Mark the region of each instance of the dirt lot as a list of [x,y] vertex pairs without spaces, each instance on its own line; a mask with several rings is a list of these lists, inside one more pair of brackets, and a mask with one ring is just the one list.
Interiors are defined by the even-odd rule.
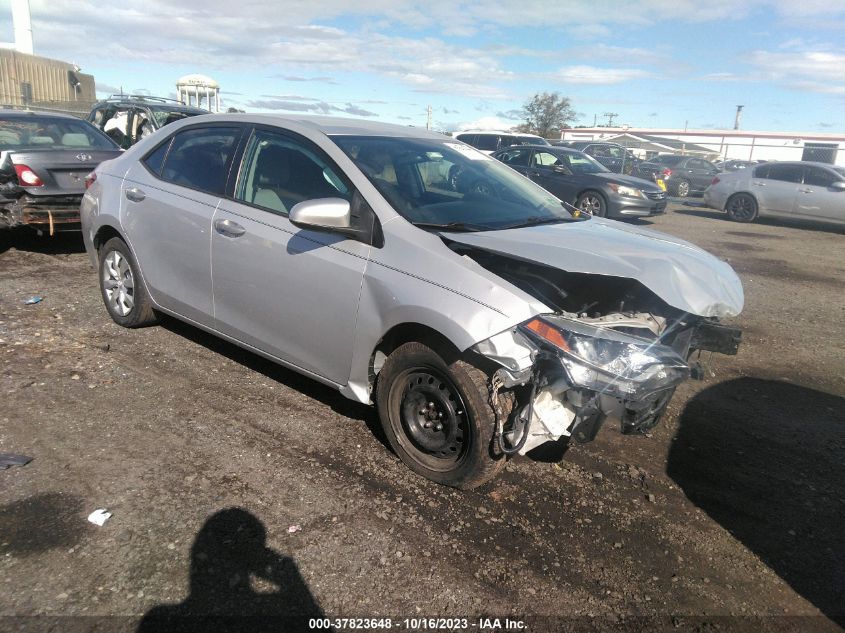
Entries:
[[[624,437],[608,424],[594,443],[570,448],[561,464],[515,460],[497,481],[469,494],[439,487],[412,475],[385,447],[373,409],[352,403],[326,388],[177,322],[133,332],[112,324],[101,304],[94,273],[74,237],[35,239],[13,232],[0,238],[0,451],[35,456],[29,465],[0,472],[0,617],[0,630],[133,630],[145,614],[304,615],[387,617],[397,620],[421,616],[470,617],[469,630],[490,630],[476,616],[557,616],[528,618],[528,630],[579,628],[735,630],[838,630],[845,621],[845,230],[807,224],[732,224],[703,209],[675,205],[652,226],[697,243],[733,263],[745,284],[746,308],[736,322],[746,333],[739,356],[713,358],[715,377],[682,386],[664,423],[649,437]],[[114,513],[102,528],[85,521],[97,507]],[[265,630],[286,630],[294,620],[277,619]],[[30,295],[44,296],[38,305],[23,305]],[[48,616],[121,616],[109,619]]]

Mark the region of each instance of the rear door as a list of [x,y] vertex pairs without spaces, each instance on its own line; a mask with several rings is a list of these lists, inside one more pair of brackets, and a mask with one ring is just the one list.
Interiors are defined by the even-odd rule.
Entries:
[[845,179],[831,170],[807,164],[804,168],[804,175],[803,184],[799,186],[795,204],[795,214],[812,218],[845,221],[845,191],[832,188],[833,184]]
[[363,198],[355,192],[346,177],[318,147],[305,138],[274,128],[257,127],[250,137],[232,199],[224,198],[215,214],[211,239],[216,329],[238,340],[338,384],[346,384],[350,370],[360,289],[371,246],[335,233],[301,229],[289,222],[288,213],[298,202],[331,197],[350,200],[354,217],[366,217]]
[[211,289],[211,241],[212,219],[221,196],[225,190],[242,131],[240,126],[229,123],[185,128],[158,146],[130,168],[123,182],[121,220],[154,300],[164,308],[209,327],[213,326],[213,309]]
[[497,154],[496,158],[505,164],[524,175],[531,177],[529,170],[532,151],[533,150],[519,147],[515,147],[501,151]]
[[754,176],[751,180],[752,189],[757,197],[760,207],[772,213],[787,215],[791,215],[793,212],[797,194],[803,179],[803,166],[787,163],[771,163],[755,168]]
[[[534,150],[531,161],[530,170],[530,177],[542,187],[563,201],[574,203],[577,192],[577,187],[564,154],[560,156],[544,150]],[[564,168],[569,171],[569,174],[555,170],[555,167]]]
[[714,176],[719,172],[711,163],[702,159],[694,158],[690,158],[686,164],[686,172],[691,184],[691,189],[698,191],[702,191],[710,185]]

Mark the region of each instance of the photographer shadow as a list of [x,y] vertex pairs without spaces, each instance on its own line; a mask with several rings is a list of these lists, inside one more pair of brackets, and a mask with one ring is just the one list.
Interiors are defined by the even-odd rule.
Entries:
[[[197,535],[191,550],[190,593],[182,603],[174,605],[158,605],[148,611],[139,624],[138,633],[202,632],[213,633],[225,631],[280,632],[308,631],[310,618],[323,618],[324,614],[301,575],[293,559],[282,555],[266,546],[266,528],[254,515],[240,508],[230,508],[218,512],[208,519]],[[253,588],[253,580],[274,586],[273,591],[261,592]]]
[[690,499],[756,555],[795,590],[836,623],[845,626],[845,608],[842,591],[845,578],[845,499],[842,492],[845,488],[845,398],[786,382],[745,377],[714,385],[697,394],[687,404],[679,420],[679,428],[668,455],[667,473]]

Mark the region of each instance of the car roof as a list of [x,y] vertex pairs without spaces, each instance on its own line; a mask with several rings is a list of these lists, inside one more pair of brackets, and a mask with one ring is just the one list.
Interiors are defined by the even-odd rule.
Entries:
[[287,123],[293,123],[309,127],[315,131],[326,135],[373,136],[416,138],[427,138],[441,140],[448,140],[452,138],[438,132],[428,131],[423,128],[378,122],[348,117],[336,117],[313,115],[297,115],[265,113],[240,113],[222,114],[203,115],[216,122],[227,121],[245,123],[254,123],[270,125],[283,125]]
[[539,149],[544,151],[568,153],[571,154],[584,154],[581,151],[571,147],[556,146],[552,145],[528,144],[523,145],[516,145],[501,149],[496,152],[496,154],[520,149]]
[[480,134],[501,135],[521,137],[543,138],[538,134],[526,133],[497,130],[462,130],[464,131],[455,132],[454,135],[469,134]]
[[50,117],[64,119],[72,119],[80,121],[84,121],[81,118],[67,114],[48,111],[25,111],[0,109],[0,118],[15,119],[23,119],[35,117]]

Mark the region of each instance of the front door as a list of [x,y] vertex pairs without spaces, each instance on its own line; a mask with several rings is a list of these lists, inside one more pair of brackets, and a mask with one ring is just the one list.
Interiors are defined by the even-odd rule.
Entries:
[[352,186],[328,157],[308,140],[271,129],[255,128],[247,145],[233,201],[223,199],[214,217],[211,248],[216,329],[238,340],[338,384],[346,384],[349,375],[360,291],[371,246],[334,233],[299,229],[288,220],[288,213],[298,202],[329,197],[353,200]]
[[832,188],[833,183],[843,179],[832,172],[820,167],[808,165],[804,167],[804,176],[803,185],[799,186],[795,204],[795,214],[812,218],[845,221],[845,191]]
[[787,215],[793,214],[797,194],[803,178],[803,169],[801,165],[772,163],[761,165],[755,169],[752,185],[761,207],[770,212]]

